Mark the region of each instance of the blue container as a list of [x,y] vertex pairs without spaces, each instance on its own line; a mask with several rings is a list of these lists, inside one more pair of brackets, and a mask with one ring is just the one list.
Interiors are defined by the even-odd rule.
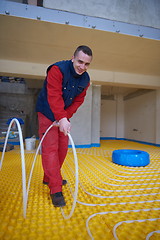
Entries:
[[147,166],[150,162],[150,158],[149,153],[145,152],[146,151],[136,150],[126,149],[122,149],[120,150],[114,150],[112,154],[112,159],[113,163],[119,164],[120,165],[132,167],[136,167]]

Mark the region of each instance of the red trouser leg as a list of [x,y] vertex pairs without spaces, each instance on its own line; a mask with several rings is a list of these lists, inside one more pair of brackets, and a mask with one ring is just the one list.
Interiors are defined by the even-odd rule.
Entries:
[[[60,169],[62,167],[64,160],[67,154],[68,146],[68,139],[66,139],[66,136],[64,139],[64,134],[61,132],[59,132],[59,146],[60,146],[58,150],[59,158]],[[49,182],[49,178],[48,177],[45,173],[44,171],[44,177],[43,181],[45,182]],[[67,148],[66,146],[67,144]]]
[[[44,181],[49,182],[50,194],[63,191],[62,190],[62,183],[61,168],[68,150],[68,136],[66,136],[61,132],[60,132],[58,127],[52,127],[46,135],[42,143],[42,163],[44,171]],[[46,118],[43,114],[39,113],[38,112],[39,130],[39,135],[41,139],[43,136],[48,128],[52,123],[53,122]]]
[[59,159],[60,169],[62,166],[64,161],[67,154],[68,148],[68,136],[65,136],[64,133],[63,133],[59,131],[59,150],[58,148]]

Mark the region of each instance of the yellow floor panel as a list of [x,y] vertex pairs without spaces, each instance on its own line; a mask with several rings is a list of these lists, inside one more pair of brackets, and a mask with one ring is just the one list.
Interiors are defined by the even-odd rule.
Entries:
[[[158,147],[128,141],[114,140],[103,140],[100,147],[96,147],[85,149],[77,149],[79,164],[79,187],[77,203],[75,210],[71,218],[67,220],[63,217],[60,208],[54,208],[50,199],[48,186],[42,184],[43,172],[41,162],[41,155],[38,155],[35,166],[31,183],[27,208],[27,217],[23,218],[22,185],[22,176],[20,151],[17,149],[6,152],[2,168],[0,172],[0,190],[1,194],[0,201],[0,239],[5,240],[84,240],[94,239],[97,240],[101,239],[110,240],[143,240],[147,239],[154,240],[160,239],[160,148]],[[117,149],[137,149],[147,151],[150,155],[150,164],[145,167],[128,167],[117,165],[112,162],[112,151]],[[67,185],[63,187],[63,191],[67,205],[62,209],[67,216],[72,208],[75,183],[75,169],[73,155],[70,148],[62,170],[63,177],[69,181]],[[26,170],[28,179],[35,152],[25,151]]]

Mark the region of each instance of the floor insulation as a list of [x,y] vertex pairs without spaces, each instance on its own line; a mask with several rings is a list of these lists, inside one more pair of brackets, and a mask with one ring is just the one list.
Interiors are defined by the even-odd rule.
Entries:
[[[75,186],[75,167],[72,149],[69,149],[62,171],[63,178],[67,180],[67,185],[63,186],[63,192],[66,202],[66,206],[62,209],[53,207],[49,194],[49,190],[47,185],[42,184],[43,174],[40,154],[38,155],[33,172],[28,199],[26,219],[23,215],[22,186],[22,173],[20,149],[17,147],[13,150],[6,152],[0,174],[0,240],[88,240],[92,239],[97,240],[156,240],[160,239],[160,147],[152,146],[129,141],[117,140],[101,140],[101,147],[83,148],[76,148],[77,152],[79,169],[79,184],[77,202],[72,216],[68,219],[63,218],[62,210],[67,217],[72,209]],[[150,164],[145,167],[128,167],[117,165],[112,162],[112,152],[117,149],[133,149],[147,151],[150,156]],[[35,153],[35,151],[25,151],[25,158],[27,181],[30,172]]]

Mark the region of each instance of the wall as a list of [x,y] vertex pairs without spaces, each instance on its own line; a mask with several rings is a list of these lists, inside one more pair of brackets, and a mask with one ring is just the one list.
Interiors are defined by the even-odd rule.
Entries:
[[[1,119],[6,117],[7,116],[8,118],[15,117],[21,118],[23,119],[25,124],[24,127],[24,137],[30,137],[34,135],[38,136],[37,131],[38,128],[37,123],[37,119],[35,111],[35,104],[37,96],[37,90],[33,89],[28,89],[25,84],[10,83],[0,82],[0,109],[2,109],[0,112]],[[7,128],[8,130],[8,125]]]
[[156,95],[156,91],[154,91],[149,93],[124,101],[125,113],[125,138],[135,140],[147,142],[151,143],[155,143],[156,139],[156,132],[158,129],[156,130]]
[[158,0],[100,0],[102,1],[90,0],[86,1],[78,0],[77,1],[71,0],[66,1],[62,0],[56,1],[58,0],[44,0],[44,7],[49,8],[62,10],[86,15],[104,18],[135,24],[147,26],[158,28],[160,27],[160,1]]
[[[23,119],[25,123],[25,132],[24,137],[30,137],[35,134],[38,138],[38,130],[37,115],[35,111],[35,106],[39,89],[34,89],[28,88],[29,83],[25,84],[9,83],[1,83],[0,88],[0,107],[6,111],[7,111],[7,118],[14,117],[19,117]],[[71,119],[71,123],[72,127],[71,134],[73,138],[75,145],[83,147],[100,146],[100,111],[101,91],[101,87],[92,85],[89,88],[84,102],[78,110]],[[2,119],[2,110],[0,113]],[[1,128],[1,122],[0,125]]]
[[99,146],[100,140],[100,112],[99,114],[100,108],[100,87],[91,85],[89,88],[84,102],[70,120],[71,120],[71,124],[72,126],[71,130],[71,134],[76,145],[81,145],[81,147],[86,146],[84,147],[89,147],[95,145]]
[[72,124],[71,130],[71,134],[76,145],[90,145],[91,143],[91,118],[92,100],[92,85],[88,90],[85,100],[85,101],[78,110],[73,116],[70,120],[71,120],[71,126]]
[[115,100],[103,99],[101,101],[101,137],[104,138],[124,138],[124,106],[123,95],[121,94],[115,94],[114,99]]
[[155,144],[160,145],[160,90],[152,90],[154,91],[138,96],[136,96],[124,101],[122,95],[115,95],[114,100],[102,99],[101,102],[101,138],[119,138],[151,143]]
[[116,138],[124,138],[124,106],[123,95],[121,94],[116,94],[115,99],[116,97]]
[[97,86],[92,85],[92,112],[91,119],[92,117],[91,126],[91,133],[92,145],[97,146],[99,146],[100,142],[100,120],[101,104],[101,86]]
[[111,137],[115,138],[116,136],[116,101],[114,100],[110,100],[102,99],[101,102],[101,135],[99,135],[103,138],[104,137]]

